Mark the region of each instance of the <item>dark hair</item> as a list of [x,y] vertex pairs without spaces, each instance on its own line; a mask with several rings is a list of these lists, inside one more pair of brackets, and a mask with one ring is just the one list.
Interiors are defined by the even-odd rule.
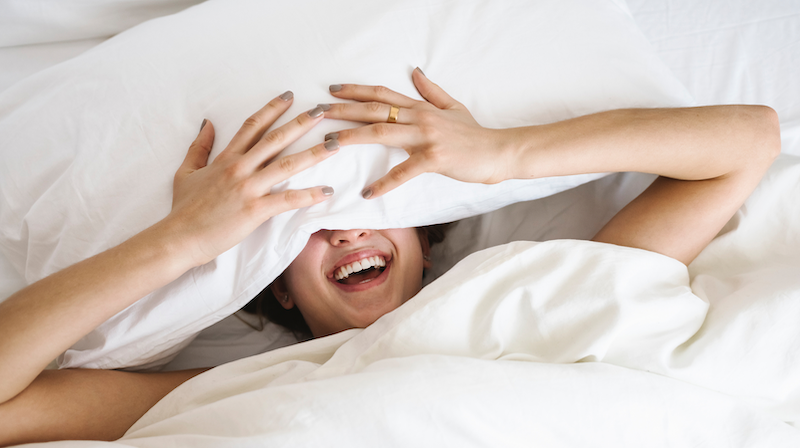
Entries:
[[[300,339],[306,339],[310,337],[311,332],[299,309],[295,306],[287,310],[276,299],[269,286],[267,286],[253,299],[246,305],[242,309],[242,310],[266,319],[271,322],[281,325],[290,330]],[[427,226],[417,227],[420,238],[426,238],[430,247],[441,242],[445,239],[445,232],[451,223],[445,223]]]

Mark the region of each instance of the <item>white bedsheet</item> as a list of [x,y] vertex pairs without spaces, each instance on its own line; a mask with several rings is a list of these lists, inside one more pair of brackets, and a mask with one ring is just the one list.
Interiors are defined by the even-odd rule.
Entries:
[[[153,408],[117,443],[127,446],[530,446],[537,443],[547,447],[614,446],[800,447],[800,358],[791,354],[800,353],[800,276],[794,275],[800,267],[800,159],[787,156],[778,161],[736,221],[737,226],[715,241],[690,269],[673,259],[647,251],[585,241],[517,242],[473,254],[398,309],[364,330],[352,330],[226,364],[184,383]],[[81,442],[63,442],[63,446],[84,446]]]
[[758,103],[769,105],[778,111],[782,124],[800,124],[800,83],[796,81],[800,68],[800,2],[793,0],[764,0],[756,2],[747,0],[626,0],[639,25],[663,60],[690,91],[699,104]]
[[138,24],[151,19],[175,13],[204,0],[1,0],[0,5],[0,47],[20,46],[52,42],[62,42],[86,39],[106,38],[124,31]]

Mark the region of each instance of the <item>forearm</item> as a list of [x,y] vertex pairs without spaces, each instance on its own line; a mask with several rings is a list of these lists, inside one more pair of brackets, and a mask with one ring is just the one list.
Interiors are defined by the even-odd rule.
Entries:
[[97,370],[68,369],[57,371],[43,371],[31,385],[13,399],[0,405],[0,446],[68,439],[115,440],[119,438],[156,403],[182,383],[207,369],[198,369],[159,373],[135,373],[110,370]]
[[120,245],[65,269],[27,287],[10,297],[0,305],[0,379],[0,403],[7,401],[26,388],[50,361],[106,320],[149,293],[175,279],[191,267],[182,257],[175,233],[163,222],[146,230]]
[[748,166],[770,140],[765,140],[765,130],[770,124],[769,115],[774,113],[768,108],[760,106],[713,106],[707,107],[672,109],[631,109],[604,112],[546,125],[501,130],[501,139],[513,162],[509,169],[512,178],[537,178],[575,174],[632,171],[650,173],[681,180],[701,180],[719,177]]
[[664,254],[688,264],[703,250],[751,193],[780,150],[780,138],[777,116],[771,108],[760,106],[714,106],[701,108],[622,110],[605,112],[547,125],[498,131],[511,161],[507,168],[513,178],[534,178],[587,173],[633,171],[651,173],[661,175],[651,186],[607,223],[593,239],[597,241],[645,249]]

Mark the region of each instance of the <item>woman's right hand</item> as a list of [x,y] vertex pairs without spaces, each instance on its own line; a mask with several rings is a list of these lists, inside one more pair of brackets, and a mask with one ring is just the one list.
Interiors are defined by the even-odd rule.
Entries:
[[273,186],[335,154],[338,150],[338,142],[320,144],[302,152],[274,160],[278,153],[307,132],[323,119],[324,111],[319,107],[303,113],[285,125],[263,134],[291,106],[293,98],[290,91],[272,100],[263,108],[247,119],[228,145],[210,165],[208,159],[214,138],[214,127],[206,120],[199,134],[190,147],[184,161],[175,174],[172,212],[162,221],[179,241],[179,246],[186,251],[187,263],[194,267],[206,263],[237,244],[264,222],[273,216],[291,210],[309,206],[324,201],[333,194],[332,188],[320,186],[302,190],[289,190],[276,194],[269,194]]

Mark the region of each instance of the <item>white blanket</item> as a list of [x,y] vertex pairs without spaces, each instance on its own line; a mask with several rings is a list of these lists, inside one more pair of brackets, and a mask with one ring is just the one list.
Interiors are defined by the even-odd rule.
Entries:
[[651,447],[655,446],[800,447],[800,328],[797,324],[800,308],[800,210],[800,160],[787,156],[779,160],[729,228],[688,269],[676,260],[647,251],[585,241],[517,242],[473,254],[404,305],[364,330],[352,330],[223,365],[189,381],[162,400],[117,443],[129,446],[524,446],[573,447],[578,446]]

